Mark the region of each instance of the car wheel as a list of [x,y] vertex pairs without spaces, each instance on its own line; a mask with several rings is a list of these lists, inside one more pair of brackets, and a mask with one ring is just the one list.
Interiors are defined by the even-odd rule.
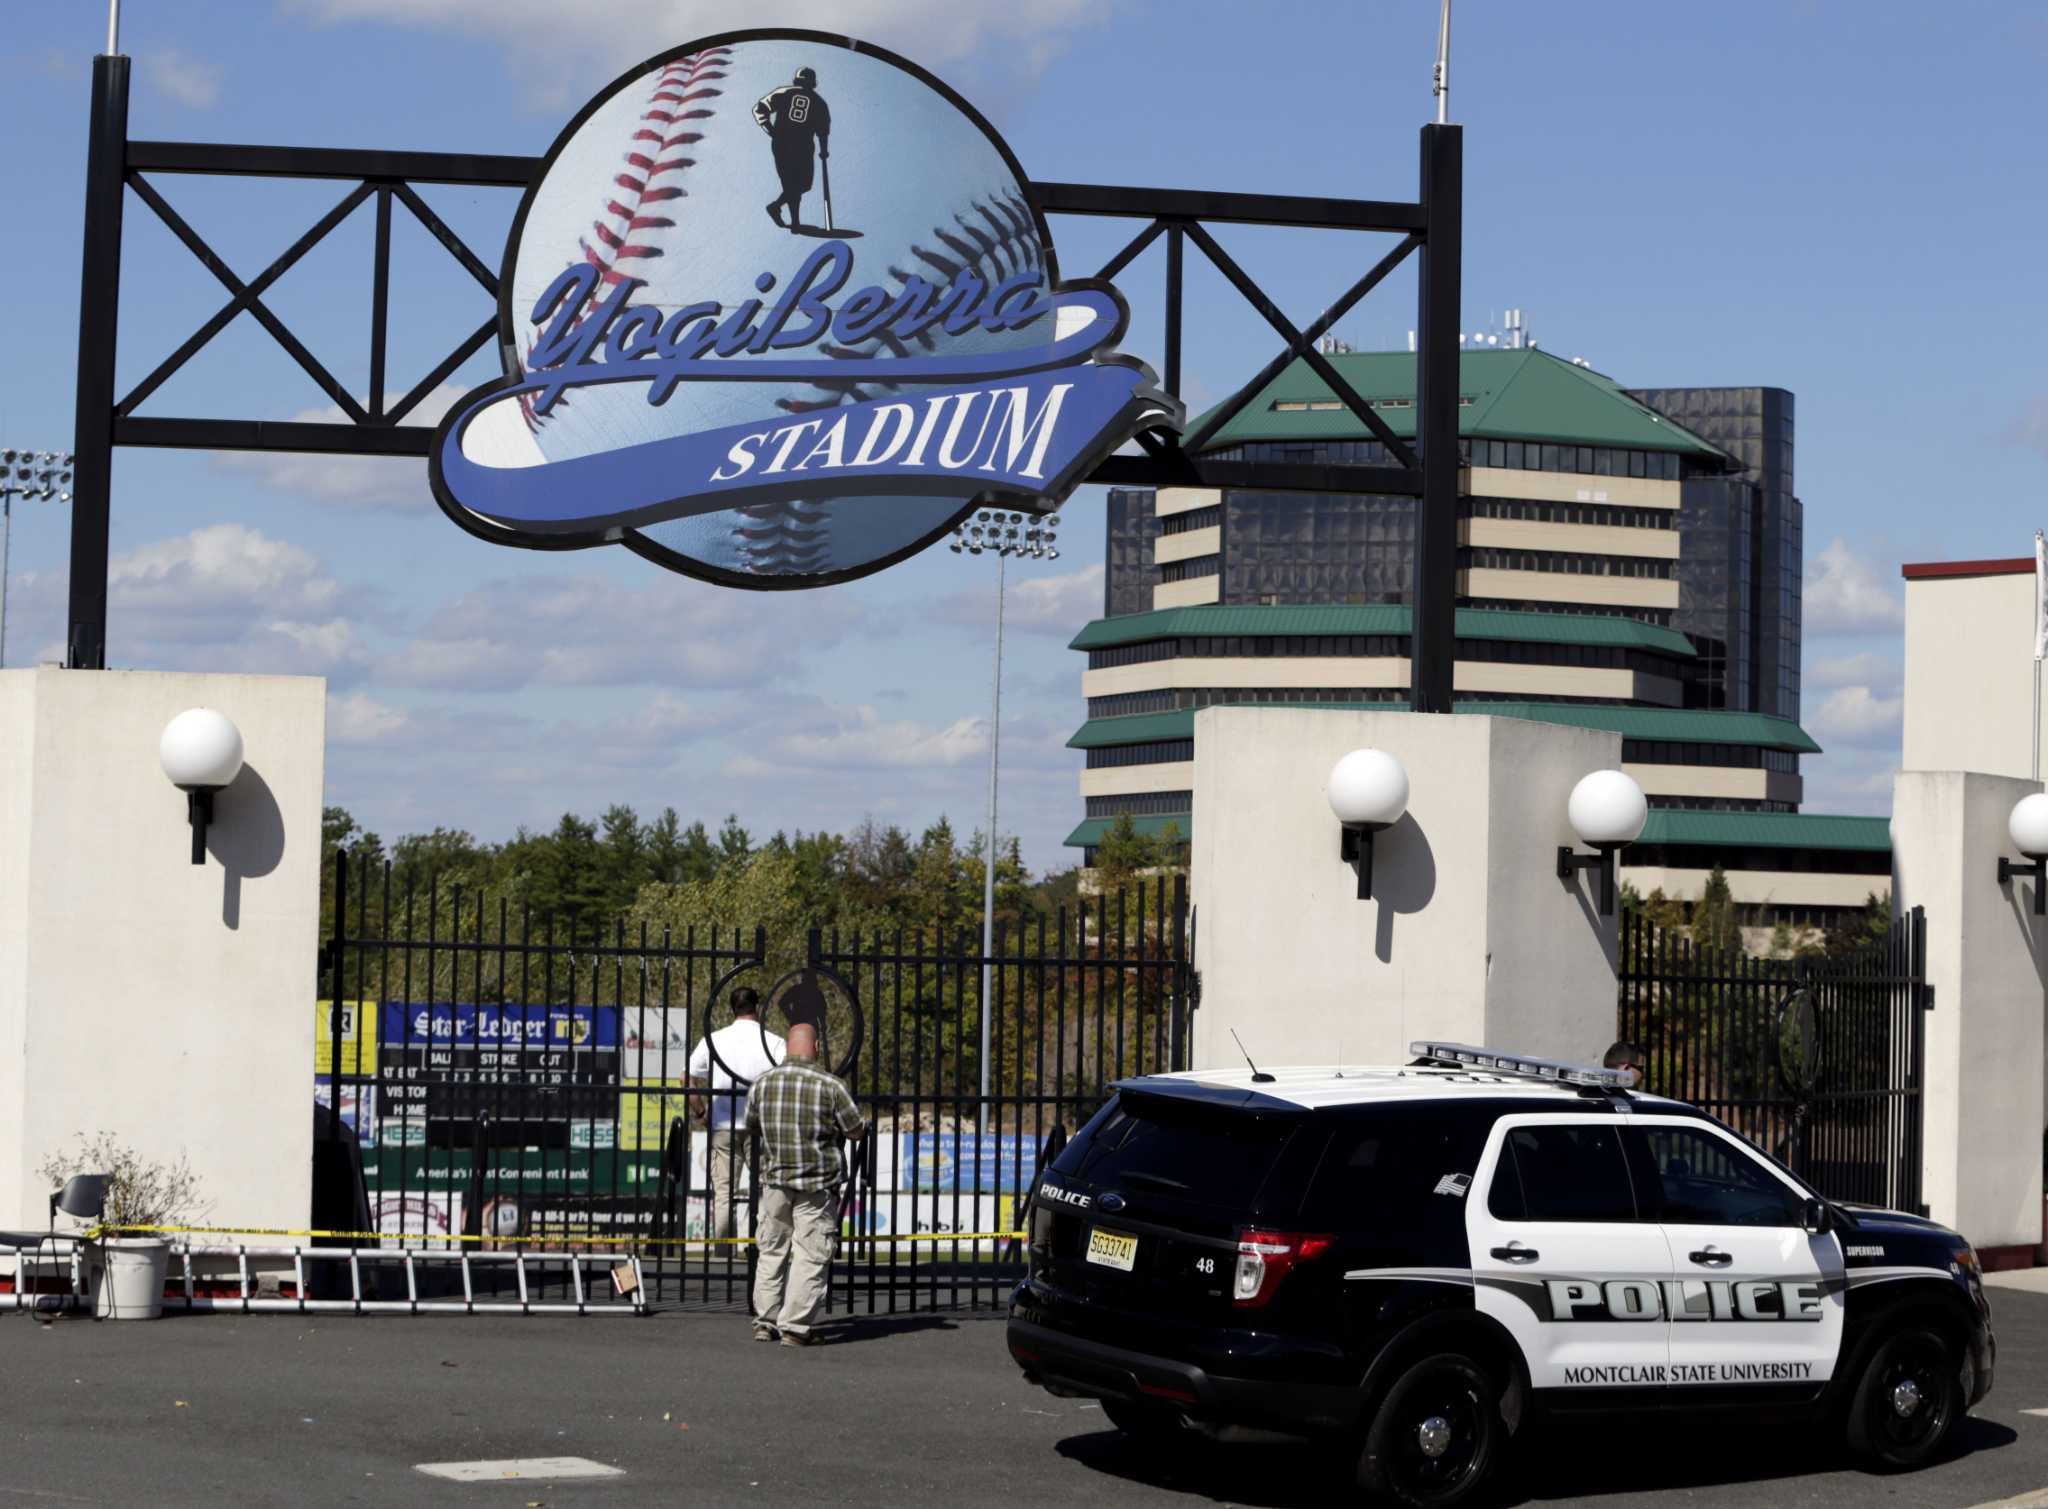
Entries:
[[1114,1426],[1135,1441],[1143,1443],[1156,1443],[1177,1439],[1186,1430],[1178,1413],[1170,1409],[1127,1401],[1106,1399],[1101,1402],[1104,1413]]
[[1852,1395],[1847,1418],[1847,1442],[1852,1453],[1872,1467],[1895,1470],[1920,1466],[1938,1452],[1962,1411],[1957,1355],[1953,1346],[1932,1328],[1914,1327],[1887,1340],[1871,1358]]
[[1371,1495],[1415,1509],[1445,1509],[1468,1502],[1478,1493],[1506,1444],[1507,1432],[1499,1411],[1499,1388],[1482,1365],[1461,1354],[1440,1354],[1415,1363],[1397,1378],[1383,1398],[1369,1426],[1358,1466],[1358,1485]]

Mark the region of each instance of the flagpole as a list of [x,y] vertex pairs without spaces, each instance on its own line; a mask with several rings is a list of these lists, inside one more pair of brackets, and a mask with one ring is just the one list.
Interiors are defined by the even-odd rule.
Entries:
[[2032,724],[2031,730],[2032,748],[2031,778],[2038,783],[2041,779],[2042,672],[2044,657],[2048,657],[2048,535],[2037,528],[2035,544],[2036,614],[2033,675]]

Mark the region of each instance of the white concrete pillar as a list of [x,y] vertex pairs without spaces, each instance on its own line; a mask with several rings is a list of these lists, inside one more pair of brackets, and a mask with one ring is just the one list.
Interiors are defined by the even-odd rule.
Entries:
[[[1621,763],[1618,735],[1509,718],[1232,705],[1196,713],[1191,898],[1199,910],[1197,945],[1204,995],[1194,1018],[1193,1063],[1199,1068],[1241,1063],[1230,1028],[1260,1064],[1399,1063],[1414,1039],[1435,1037],[1596,1064],[1616,1032],[1615,919],[1599,917],[1597,877],[1557,878],[1556,850],[1575,841],[1565,813],[1569,792],[1585,773]],[[1339,858],[1340,828],[1324,794],[1332,765],[1361,746],[1391,751],[1406,766],[1412,791],[1406,818],[1376,838],[1374,899],[1359,901],[1353,870]]]
[[[254,1226],[303,1226],[310,1211],[313,1025],[324,744],[324,681],[314,678],[41,669],[0,672],[0,1226],[41,1226],[49,1190],[36,1169],[83,1134],[114,1133],[148,1160],[189,1159],[215,1220]],[[172,716],[196,705],[223,711],[242,731],[246,763],[237,781],[217,794],[204,867],[191,865],[186,799],[161,773],[157,740]]]
[[2039,782],[1968,772],[1902,771],[1895,780],[1892,826],[1896,915],[1923,907],[1927,932],[1926,967],[1934,1002],[1927,1016],[1922,1195],[1934,1219],[1949,1224],[1982,1248],[2031,1248],[2041,1241],[2044,1084],[2044,978],[2048,978],[2048,919],[2034,916],[2032,880],[1998,884],[1997,858],[2010,853],[2006,819],[2018,798],[2041,789]]

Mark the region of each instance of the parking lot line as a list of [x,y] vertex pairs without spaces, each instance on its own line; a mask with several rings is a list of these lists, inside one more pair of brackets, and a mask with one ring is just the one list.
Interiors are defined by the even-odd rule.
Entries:
[[2048,1504],[2048,1487],[2008,1498],[1972,1506],[1971,1509],[2044,1509]]
[[545,1457],[526,1459],[508,1459],[418,1464],[415,1469],[425,1474],[457,1482],[588,1479],[625,1475],[623,1470],[581,1457]]

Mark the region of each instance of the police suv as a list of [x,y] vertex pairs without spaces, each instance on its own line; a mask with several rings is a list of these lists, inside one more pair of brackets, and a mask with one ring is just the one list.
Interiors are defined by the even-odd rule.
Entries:
[[1279,1432],[1356,1444],[1360,1487],[1401,1503],[1447,1507],[1474,1496],[1524,1421],[1571,1412],[1705,1411],[1838,1421],[1854,1454],[1875,1467],[1904,1468],[1926,1461],[1991,1385],[1995,1348],[1977,1257],[1965,1239],[1921,1217],[1830,1203],[1727,1127],[1690,1105],[1628,1090],[1633,1075],[1451,1044],[1417,1043],[1409,1066],[1196,1072],[1129,1079],[1041,1176],[1030,1201],[1028,1276],[1013,1295],[1007,1344],[1028,1379],[1061,1396],[1097,1398],[1120,1430],[1163,1443],[1191,1428],[1225,1438]]

